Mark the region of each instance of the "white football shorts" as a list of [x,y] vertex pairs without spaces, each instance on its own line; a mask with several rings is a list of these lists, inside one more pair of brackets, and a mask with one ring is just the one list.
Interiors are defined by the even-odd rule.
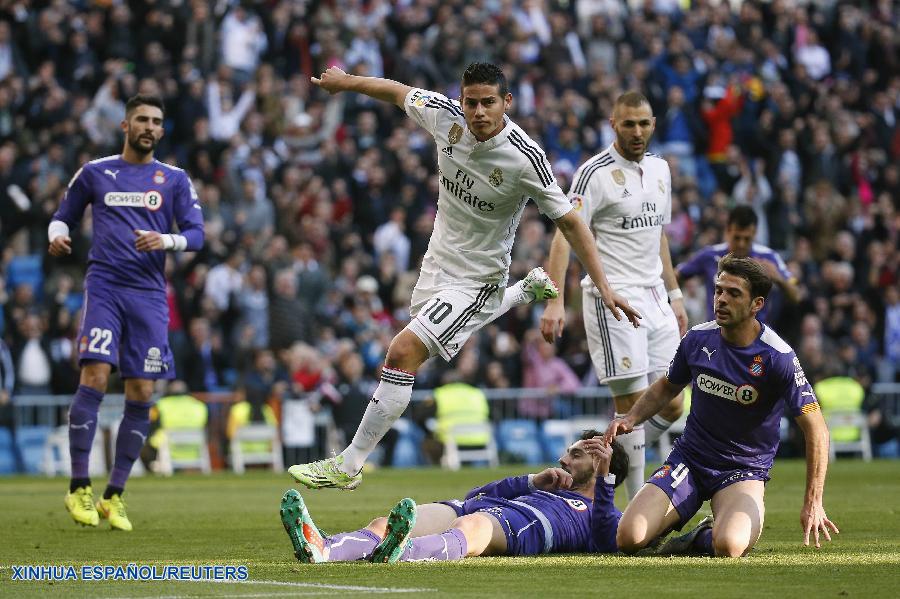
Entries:
[[616,319],[592,289],[583,291],[583,317],[590,355],[600,383],[643,377],[645,382],[642,386],[637,384],[629,386],[636,389],[642,389],[648,386],[647,374],[665,371],[676,352],[680,339],[676,317],[669,304],[664,282],[660,281],[656,287],[630,287],[616,290],[642,315],[639,328],[634,328],[623,314],[621,322]]
[[442,272],[431,273],[422,271],[412,294],[410,310],[411,320],[406,328],[413,332],[427,347],[431,357],[439,355],[449,362],[459,351],[472,334],[486,324],[500,307],[505,288],[496,284],[489,284],[463,279],[454,279]]

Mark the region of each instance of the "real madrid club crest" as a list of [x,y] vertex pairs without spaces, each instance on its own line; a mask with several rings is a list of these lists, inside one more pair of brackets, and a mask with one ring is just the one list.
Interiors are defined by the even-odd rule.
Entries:
[[763,359],[761,355],[756,355],[751,363],[749,367],[750,374],[757,377],[762,376],[764,373]]
[[162,170],[157,170],[154,174],[153,180],[155,184],[160,185],[164,184],[165,182],[165,176]]
[[494,168],[489,177],[489,183],[495,187],[499,187],[503,181],[503,171],[499,168]]
[[454,123],[451,127],[448,133],[448,140],[451,145],[458,143],[460,141],[463,134],[463,129],[458,123]]
[[632,360],[628,357],[623,357],[622,360],[622,364],[623,368],[628,369],[630,369],[632,365]]
[[624,172],[620,169],[614,169],[611,174],[613,179],[616,184],[621,185],[625,185],[625,176]]
[[665,186],[664,182],[660,179],[658,179],[658,187],[661,194],[665,194],[666,189]]

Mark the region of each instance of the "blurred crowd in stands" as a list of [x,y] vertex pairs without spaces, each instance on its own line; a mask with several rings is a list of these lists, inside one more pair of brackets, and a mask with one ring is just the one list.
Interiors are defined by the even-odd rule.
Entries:
[[[545,148],[564,192],[580,162],[611,144],[610,107],[621,91],[638,88],[649,97],[658,120],[652,150],[668,158],[673,174],[673,221],[666,227],[675,264],[703,245],[720,242],[729,207],[751,204],[760,219],[756,241],[778,250],[800,282],[801,302],[782,305],[770,321],[797,351],[810,379],[851,375],[868,388],[874,381],[897,381],[900,366],[900,4],[890,0],[856,2],[619,0],[400,0],[208,0],[11,0],[0,7],[0,220],[3,387],[0,404],[15,394],[72,393],[77,386],[76,337],[91,226],[88,213],[68,259],[47,257],[47,224],[72,176],[84,161],[120,152],[125,99],[137,92],[159,92],[166,100],[166,132],[156,157],[187,169],[198,191],[208,227],[204,251],[169,256],[170,334],[180,376],[192,391],[241,390],[256,405],[270,398],[318,390],[322,400],[341,405],[343,395],[361,398],[352,409],[339,409],[355,427],[392,335],[407,323],[409,299],[432,227],[437,193],[434,143],[400,110],[356,94],[329,96],[308,81],[332,65],[360,75],[383,76],[458,97],[460,73],[471,60],[501,63],[515,96],[510,116]],[[417,389],[436,387],[446,375],[486,388],[545,386],[552,395],[595,383],[582,329],[577,262],[568,274],[569,325],[557,347],[546,345],[535,332],[541,307],[521,306],[475,337],[451,366],[434,359],[417,375]],[[552,228],[532,207],[525,213],[513,251],[512,276],[515,280],[546,259]],[[694,279],[683,286],[692,325],[706,319],[704,282]]]

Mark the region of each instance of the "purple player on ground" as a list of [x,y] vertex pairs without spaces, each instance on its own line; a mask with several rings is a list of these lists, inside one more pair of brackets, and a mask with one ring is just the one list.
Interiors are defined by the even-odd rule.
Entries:
[[606,439],[631,430],[656,412],[688,384],[693,384],[691,409],[684,432],[662,466],[654,473],[625,510],[617,531],[617,544],[626,554],[640,551],[672,529],[680,530],[710,498],[713,516],[685,535],[671,539],[657,551],[664,554],[683,553],[736,557],[745,555],[759,539],[764,519],[764,490],[779,442],[779,424],[785,410],[796,419],[806,438],[807,481],[801,520],[807,546],[812,532],[818,549],[820,533],[830,541],[829,529],[838,533],[837,526],[828,519],[822,504],[830,438],[816,398],[792,349],[772,329],[755,319],[773,283],[757,260],[727,256],[721,259],[715,286],[715,320],[692,328],[682,340],[666,375],[651,386],[624,417],[615,419],[607,429]]
[[[714,319],[713,297],[719,260],[728,253],[735,257],[750,257],[762,264],[768,275],[787,300],[792,303],[796,303],[801,299],[796,279],[777,252],[761,244],[753,243],[758,224],[758,217],[752,208],[744,205],[734,207],[729,213],[725,233],[725,242],[701,248],[686,261],[677,265],[676,273],[680,282],[699,275],[705,283],[706,289],[708,319]],[[769,322],[768,318],[774,306],[777,313],[781,298],[772,293],[756,317],[761,323]]]
[[621,514],[613,502],[615,486],[626,478],[629,459],[617,442],[609,446],[599,432],[588,429],[559,460],[560,467],[546,469],[539,473],[502,479],[474,489],[462,500],[449,500],[417,506],[411,498],[402,499],[392,510],[389,516],[375,519],[365,528],[324,538],[314,524],[300,494],[292,489],[285,494],[281,506],[282,522],[291,540],[297,559],[306,562],[371,560],[378,562],[413,561],[448,561],[477,556],[502,555],[537,555],[549,553],[611,553],[617,550],[615,542],[616,528]]
[[[48,229],[49,253],[56,257],[72,253],[70,231],[77,226],[89,204],[92,209],[93,237],[85,283],[83,313],[78,342],[81,369],[80,384],[69,411],[69,437],[72,477],[64,505],[78,524],[98,526],[100,516],[108,518],[113,529],[132,530],[122,497],[129,473],[147,437],[154,380],[174,378],[174,365],[167,335],[169,317],[164,278],[165,251],[198,251],[204,242],[203,216],[194,187],[185,171],[154,159],[154,150],[163,135],[164,106],[161,98],[138,94],[127,101],[125,119],[120,126],[126,136],[122,153],[88,162],[74,175]],[[115,460],[106,491],[95,507],[88,470],[90,452],[97,425],[99,407],[113,369],[118,368],[125,384],[125,407],[117,438]],[[173,222],[177,224],[180,233],[173,232]]]

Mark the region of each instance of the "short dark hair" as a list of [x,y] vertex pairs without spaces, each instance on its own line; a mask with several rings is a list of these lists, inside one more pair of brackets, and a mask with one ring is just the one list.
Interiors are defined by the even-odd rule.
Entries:
[[128,99],[125,107],[126,113],[126,119],[137,107],[144,105],[149,105],[159,108],[165,116],[165,109],[163,99],[157,95],[145,94],[137,94]]
[[650,103],[647,97],[639,91],[632,90],[619,95],[615,102],[615,106],[623,105],[630,107],[638,107],[645,104],[649,106]]
[[498,86],[500,96],[505,97],[509,92],[509,87],[506,77],[500,68],[496,65],[490,63],[472,62],[465,70],[462,77],[462,89],[469,85],[480,84],[494,85]]
[[[629,457],[619,442],[614,439],[611,444],[613,451],[610,463],[609,471],[615,478],[614,486],[617,487],[624,482],[627,476],[630,462]],[[581,435],[580,440],[587,440],[604,434],[594,429],[585,429]]]
[[758,217],[752,207],[745,205],[737,205],[729,211],[727,223],[728,226],[734,225],[739,228],[743,229],[752,226],[758,226]]
[[750,258],[739,258],[730,253],[720,259],[716,276],[723,272],[745,279],[749,283],[750,287],[751,298],[761,297],[766,298],[772,287],[773,282],[762,265],[757,260]]

